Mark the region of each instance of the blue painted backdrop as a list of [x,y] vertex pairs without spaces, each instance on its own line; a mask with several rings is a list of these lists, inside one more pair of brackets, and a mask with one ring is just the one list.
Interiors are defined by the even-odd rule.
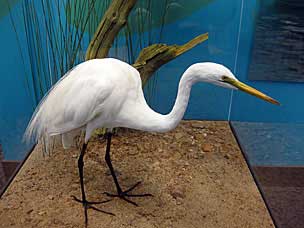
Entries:
[[[304,85],[299,83],[259,82],[249,81],[247,76],[250,60],[252,43],[254,35],[256,19],[259,11],[259,1],[236,0],[227,2],[227,0],[215,0],[196,11],[190,16],[166,25],[163,30],[162,42],[170,44],[176,43],[181,44],[202,33],[209,32],[209,40],[161,68],[157,75],[154,95],[150,100],[151,107],[162,113],[167,113],[173,106],[177,90],[179,78],[187,67],[195,62],[208,61],[218,62],[226,65],[236,74],[239,79],[269,94],[280,101],[283,105],[279,107],[271,105],[241,92],[235,92],[225,89],[203,84],[194,85],[188,109],[185,118],[190,119],[217,120],[231,120],[265,122],[303,122],[304,108],[301,104],[301,97]],[[28,67],[28,58],[23,65],[15,34],[9,14],[0,19],[0,65],[0,81],[1,85],[0,96],[0,139],[6,159],[22,159],[28,148],[21,143],[22,134],[34,108],[31,86],[27,87],[24,77],[25,71]],[[14,6],[12,13],[20,20],[17,27],[18,33],[22,34],[22,23],[20,3]],[[26,58],[27,48],[25,37],[21,36],[19,41],[21,50]]]
[[[25,74],[25,70],[29,65],[28,59],[24,57],[25,63],[19,52],[22,51],[26,57],[27,49],[23,28],[21,25],[23,20],[21,16],[21,4],[16,4],[12,12],[18,26],[18,31],[20,35],[20,42],[17,42],[16,35],[14,31],[14,27],[10,18],[10,14],[6,11],[4,16],[0,20],[0,100],[0,140],[4,153],[5,159],[22,159],[29,148],[29,147],[21,143],[22,135],[33,110],[33,105],[30,88],[27,86]],[[1,10],[6,7],[2,4],[7,4],[2,0]]]

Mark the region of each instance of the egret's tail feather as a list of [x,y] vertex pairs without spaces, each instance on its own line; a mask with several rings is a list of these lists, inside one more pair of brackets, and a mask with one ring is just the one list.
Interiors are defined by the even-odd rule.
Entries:
[[32,143],[36,143],[40,142],[41,144],[43,153],[47,155],[51,155],[50,154],[54,148],[55,143],[56,141],[55,136],[50,135],[47,131],[47,114],[42,115],[43,112],[39,109],[40,110],[36,110],[31,119],[23,136],[23,141],[28,144]]
[[40,114],[39,110],[36,110],[33,115],[32,118],[29,123],[23,136],[23,141],[26,143],[37,142],[43,135],[43,128]]
[[75,129],[68,125],[62,128],[54,128],[52,124],[50,124],[48,113],[51,111],[46,109],[43,104],[38,106],[32,117],[23,136],[23,141],[29,144],[35,142],[33,143],[41,142],[43,150],[45,154],[50,154],[53,149],[55,144],[57,144],[57,139],[54,137],[58,135],[62,137],[61,138],[62,144],[65,149],[75,146],[75,137],[81,134],[82,130],[81,128]]

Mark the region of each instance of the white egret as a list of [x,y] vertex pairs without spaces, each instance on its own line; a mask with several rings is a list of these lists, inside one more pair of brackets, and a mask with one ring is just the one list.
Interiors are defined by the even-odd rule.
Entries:
[[105,159],[115,183],[117,194],[112,194],[107,193],[108,196],[117,196],[135,205],[138,205],[126,197],[150,196],[150,194],[135,195],[130,193],[139,183],[124,192],[119,184],[112,165],[110,155],[111,135],[111,129],[118,127],[124,127],[146,131],[159,132],[166,132],[175,128],[183,117],[187,106],[192,85],[198,82],[205,82],[231,89],[239,89],[274,104],[279,104],[276,100],[238,81],[231,71],[222,65],[208,62],[194,64],[187,69],[182,76],[179,85],[178,92],[174,107],[170,113],[166,115],[159,114],[151,109],[146,102],[144,97],[140,75],[137,70],[125,62],[112,58],[104,58],[91,60],[81,63],[68,72],[61,80],[56,83],[40,103],[36,109],[28,126],[25,135],[25,139],[29,140],[33,139],[37,141],[42,138],[47,138],[57,135],[61,135],[64,148],[71,146],[74,135],[80,131],[85,131],[85,136],[84,141],[78,161],[78,165],[82,196],[82,200],[74,199],[82,203],[85,209],[85,216],[87,222],[87,208],[97,209],[89,205],[97,202],[88,202],[85,194],[83,180],[83,159],[88,142],[92,133],[95,129],[103,127],[109,129],[107,136],[107,143]]

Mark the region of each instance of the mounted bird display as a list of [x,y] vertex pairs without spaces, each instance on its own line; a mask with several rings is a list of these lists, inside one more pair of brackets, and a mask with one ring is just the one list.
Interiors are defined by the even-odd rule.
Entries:
[[84,140],[78,161],[79,175],[82,195],[81,199],[73,198],[84,205],[85,217],[87,223],[87,209],[91,208],[100,211],[110,214],[91,205],[109,201],[97,202],[91,202],[87,200],[83,181],[83,160],[88,143],[93,131],[99,128],[107,128],[106,136],[107,140],[105,159],[113,178],[117,193],[105,193],[110,197],[118,197],[132,204],[137,205],[131,198],[136,197],[151,196],[151,194],[135,194],[131,193],[140,182],[125,191],[120,185],[113,168],[110,155],[112,128],[122,127],[152,132],[166,132],[175,128],[183,117],[188,104],[191,88],[196,82],[205,82],[230,89],[241,90],[273,104],[279,104],[279,102],[251,87],[239,81],[229,69],[222,65],[209,62],[193,64],[184,72],[180,80],[176,100],[172,111],[166,115],[159,114],[150,108],[145,100],[142,88],[142,83],[139,72],[129,64],[114,58],[88,60],[76,66],[54,85],[37,107],[31,119],[24,136],[26,141],[45,139],[47,143],[52,136],[61,135],[64,148],[71,146],[75,135],[84,132]]

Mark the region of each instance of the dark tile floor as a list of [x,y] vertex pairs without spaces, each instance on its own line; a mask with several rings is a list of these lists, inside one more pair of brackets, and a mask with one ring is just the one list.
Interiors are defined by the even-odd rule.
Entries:
[[20,163],[20,161],[14,161],[0,160],[0,195],[1,197],[3,190],[4,192],[5,187],[12,176],[14,175],[15,171],[19,165]]
[[263,195],[271,213],[275,221],[278,228],[304,228],[304,167],[270,167],[256,166],[251,168],[252,169],[259,187]]
[[263,195],[264,199],[275,222],[278,228],[304,228],[304,124],[272,123],[259,123],[231,122],[232,129],[254,176],[257,184]]

